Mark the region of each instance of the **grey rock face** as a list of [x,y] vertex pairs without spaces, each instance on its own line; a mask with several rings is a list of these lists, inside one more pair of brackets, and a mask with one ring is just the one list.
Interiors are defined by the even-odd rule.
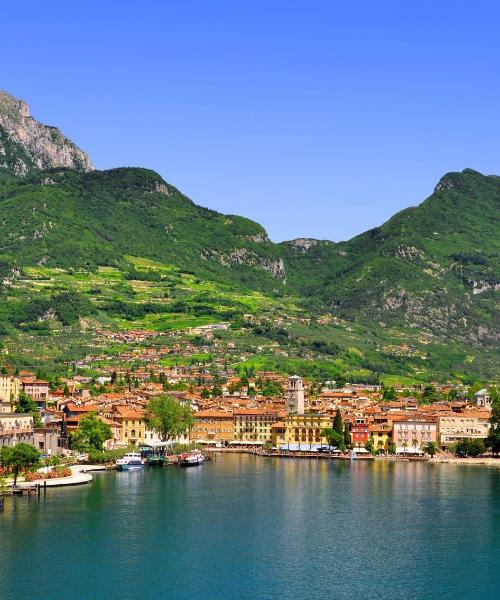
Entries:
[[94,169],[89,156],[63,135],[59,129],[41,124],[30,115],[30,110],[27,103],[12,96],[6,92],[0,90],[0,135],[0,167],[9,168],[18,176],[23,176],[32,168],[41,169],[63,167],[70,168],[81,171],[89,171]]

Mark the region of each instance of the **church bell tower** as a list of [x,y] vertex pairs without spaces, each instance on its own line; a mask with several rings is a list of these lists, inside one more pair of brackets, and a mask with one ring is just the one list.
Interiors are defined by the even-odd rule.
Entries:
[[295,376],[291,376],[288,378],[287,397],[287,414],[304,414],[304,390],[302,378]]

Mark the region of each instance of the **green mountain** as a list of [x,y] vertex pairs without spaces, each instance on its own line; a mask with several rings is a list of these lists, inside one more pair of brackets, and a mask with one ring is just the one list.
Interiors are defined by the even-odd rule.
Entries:
[[[81,318],[118,327],[150,326],[170,328],[174,314],[180,323],[193,324],[192,318],[233,321],[235,332],[245,313],[252,313],[259,324],[242,328],[249,335],[288,347],[286,355],[315,362],[330,361],[343,373],[388,373],[428,378],[434,372],[442,378],[458,373],[494,377],[498,368],[498,306],[496,293],[500,284],[499,236],[500,178],[469,170],[445,175],[427,201],[399,213],[383,225],[343,243],[305,239],[273,244],[261,225],[239,216],[226,215],[198,206],[151,170],[131,168],[95,171],[88,157],[62,134],[33,120],[26,104],[0,92],[0,273],[2,277],[0,331],[6,340],[19,339],[11,354],[21,363],[34,348],[22,348],[28,338],[67,327],[74,333],[88,328]],[[78,335],[72,352],[78,352]]]
[[[495,344],[499,340],[495,293],[500,287],[500,177],[484,175],[466,168],[462,173],[449,173],[441,179],[432,195],[419,206],[400,212],[383,225],[340,244],[320,242],[307,248],[287,243],[285,265],[294,265],[288,271],[299,274],[289,280],[304,294],[317,296],[345,318],[371,320],[383,327],[392,323],[468,343]],[[307,272],[314,273],[314,279],[305,277]]]

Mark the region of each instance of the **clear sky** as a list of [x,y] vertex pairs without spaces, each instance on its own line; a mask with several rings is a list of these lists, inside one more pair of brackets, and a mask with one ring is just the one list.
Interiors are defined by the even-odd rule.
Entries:
[[375,1],[211,0],[22,1],[4,0],[1,11],[0,87],[28,101],[36,118],[59,127],[91,155],[96,167],[141,166],[152,168],[202,206],[250,217],[264,225],[275,242],[300,236],[342,240],[380,224],[400,209],[422,202],[445,172],[470,167],[485,173],[500,173],[500,4],[494,1],[424,0]]

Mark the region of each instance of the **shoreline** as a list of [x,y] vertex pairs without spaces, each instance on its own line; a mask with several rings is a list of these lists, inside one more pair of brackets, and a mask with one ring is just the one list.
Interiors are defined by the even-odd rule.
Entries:
[[[446,456],[442,457],[436,456],[432,458],[428,456],[385,456],[361,455],[352,460],[398,462],[422,462],[434,464],[451,464],[500,467],[500,457],[475,457],[461,458],[453,456]],[[299,453],[291,452],[257,452],[247,448],[213,448],[212,451],[223,454],[245,454],[268,458],[272,458],[334,460],[351,460],[350,455],[333,455],[303,452]]]

